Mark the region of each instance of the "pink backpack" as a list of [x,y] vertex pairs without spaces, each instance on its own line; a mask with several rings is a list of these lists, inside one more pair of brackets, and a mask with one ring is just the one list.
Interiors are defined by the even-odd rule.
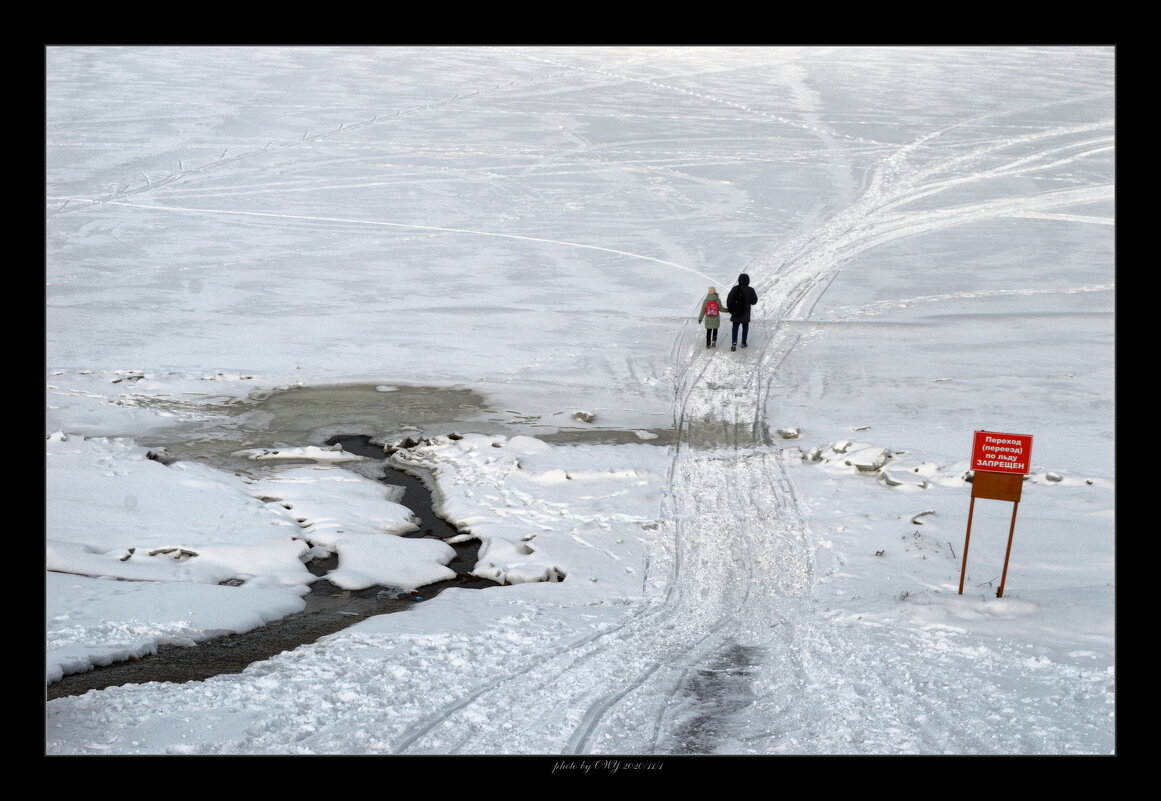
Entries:
[[718,302],[713,300],[707,301],[705,314],[709,317],[716,317],[720,315],[720,311]]

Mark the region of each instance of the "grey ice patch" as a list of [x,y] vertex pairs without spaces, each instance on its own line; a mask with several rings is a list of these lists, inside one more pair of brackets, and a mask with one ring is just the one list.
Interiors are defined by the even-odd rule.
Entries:
[[704,754],[713,753],[717,745],[729,735],[730,716],[753,704],[755,696],[752,686],[752,673],[760,661],[760,649],[735,643],[715,655],[714,659],[696,671],[682,686],[688,708],[681,723],[674,730],[673,740],[666,752],[676,754]]

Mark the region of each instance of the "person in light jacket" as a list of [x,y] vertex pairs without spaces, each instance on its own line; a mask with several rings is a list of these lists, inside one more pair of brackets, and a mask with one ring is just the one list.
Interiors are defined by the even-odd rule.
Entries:
[[739,275],[737,284],[730,291],[727,297],[727,309],[731,315],[732,331],[732,351],[737,350],[739,327],[742,333],[741,348],[747,348],[748,333],[751,307],[758,302],[756,291],[750,286],[750,278],[747,274],[743,273]]
[[722,303],[714,286],[709,286],[707,295],[703,299],[699,316],[699,323],[704,322],[706,330],[706,348],[716,348],[722,310]]

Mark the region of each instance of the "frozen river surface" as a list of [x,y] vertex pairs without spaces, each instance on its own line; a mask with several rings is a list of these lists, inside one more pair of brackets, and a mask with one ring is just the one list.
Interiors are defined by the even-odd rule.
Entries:
[[[320,448],[334,435],[365,434],[387,444],[415,438],[392,462],[430,475],[438,509],[481,545],[477,572],[509,583],[499,591],[456,590],[212,680],[119,686],[47,703],[47,753],[291,754],[1109,754],[1115,747],[1113,448],[1115,52],[1109,48],[54,48],[47,49],[47,677],[275,621],[302,609],[309,555],[336,555],[335,586],[421,585],[446,575],[449,548],[407,545],[410,514],[369,477]],[[1009,508],[977,510],[966,593],[959,595],[971,433],[980,429],[1036,436],[1007,587],[997,599]],[[696,312],[709,284],[726,293],[744,271],[760,295],[748,350],[706,350]],[[181,458],[167,465],[148,455],[158,447]],[[295,418],[296,404],[334,413]]]

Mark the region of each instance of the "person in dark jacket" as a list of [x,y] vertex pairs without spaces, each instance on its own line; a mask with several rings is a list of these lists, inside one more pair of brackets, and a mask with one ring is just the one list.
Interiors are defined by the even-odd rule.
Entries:
[[747,274],[743,273],[739,275],[737,284],[731,289],[727,297],[727,309],[731,315],[732,331],[732,351],[737,350],[739,326],[742,332],[741,347],[748,348],[748,330],[751,317],[750,312],[751,308],[758,300],[756,292],[750,285],[750,278]]

